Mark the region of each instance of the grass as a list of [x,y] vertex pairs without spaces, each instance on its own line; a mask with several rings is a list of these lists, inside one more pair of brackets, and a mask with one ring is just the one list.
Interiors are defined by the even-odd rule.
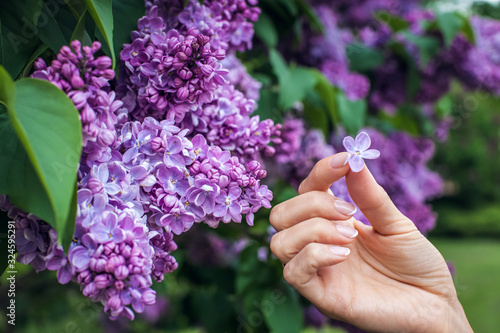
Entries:
[[450,239],[441,239],[431,239],[431,241],[441,252],[446,260],[452,262],[455,268],[455,276],[454,278],[458,296],[463,306],[470,323],[475,332],[490,333],[495,333],[499,332],[500,326],[500,240]]

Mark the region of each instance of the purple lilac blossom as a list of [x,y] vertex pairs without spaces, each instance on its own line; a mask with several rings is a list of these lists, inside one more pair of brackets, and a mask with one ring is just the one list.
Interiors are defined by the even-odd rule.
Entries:
[[346,150],[349,154],[348,162],[352,171],[355,172],[360,172],[364,168],[365,164],[364,159],[376,159],[380,156],[380,152],[375,149],[367,149],[371,146],[371,141],[369,135],[365,132],[360,132],[355,139],[349,136],[345,137],[343,140],[343,144]]
[[466,87],[473,89],[479,88],[495,95],[500,95],[500,22],[497,20],[475,16],[470,19],[475,35],[476,41],[475,45],[466,55],[466,59],[461,63],[457,64],[458,74],[460,80],[464,83]]

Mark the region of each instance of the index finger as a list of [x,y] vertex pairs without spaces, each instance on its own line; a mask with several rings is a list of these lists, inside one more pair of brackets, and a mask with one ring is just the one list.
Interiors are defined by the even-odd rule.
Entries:
[[343,152],[323,159],[318,162],[307,177],[302,182],[299,187],[298,193],[301,194],[312,191],[327,191],[333,183],[340,179],[348,173],[349,169],[349,165],[347,165],[349,155],[347,152]]

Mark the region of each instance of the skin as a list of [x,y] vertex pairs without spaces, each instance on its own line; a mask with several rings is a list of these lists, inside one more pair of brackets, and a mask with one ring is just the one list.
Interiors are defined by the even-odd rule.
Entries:
[[[301,183],[298,196],[274,207],[269,220],[278,233],[271,239],[271,250],[285,265],[283,274],[286,280],[321,311],[326,316],[344,321],[370,332],[472,332],[462,307],[458,300],[455,288],[447,264],[440,253],[394,205],[385,191],[376,182],[366,166],[360,173],[352,173],[348,166],[330,167],[331,157],[318,162],[307,178]],[[367,226],[351,217],[336,210],[334,204],[336,199],[329,190],[330,185],[344,176],[352,199],[370,222],[372,226]],[[337,224],[353,229],[344,229],[358,235],[346,236],[340,233]],[[336,254],[331,250],[332,246],[337,250],[347,247],[351,252],[346,255]],[[336,160],[348,158],[347,152],[335,156]]]

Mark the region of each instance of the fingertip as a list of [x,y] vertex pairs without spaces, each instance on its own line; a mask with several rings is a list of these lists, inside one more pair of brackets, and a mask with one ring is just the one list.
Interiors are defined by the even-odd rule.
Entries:
[[332,156],[330,159],[329,164],[331,168],[336,169],[345,167],[347,165],[349,157],[349,155],[347,152],[343,152]]

